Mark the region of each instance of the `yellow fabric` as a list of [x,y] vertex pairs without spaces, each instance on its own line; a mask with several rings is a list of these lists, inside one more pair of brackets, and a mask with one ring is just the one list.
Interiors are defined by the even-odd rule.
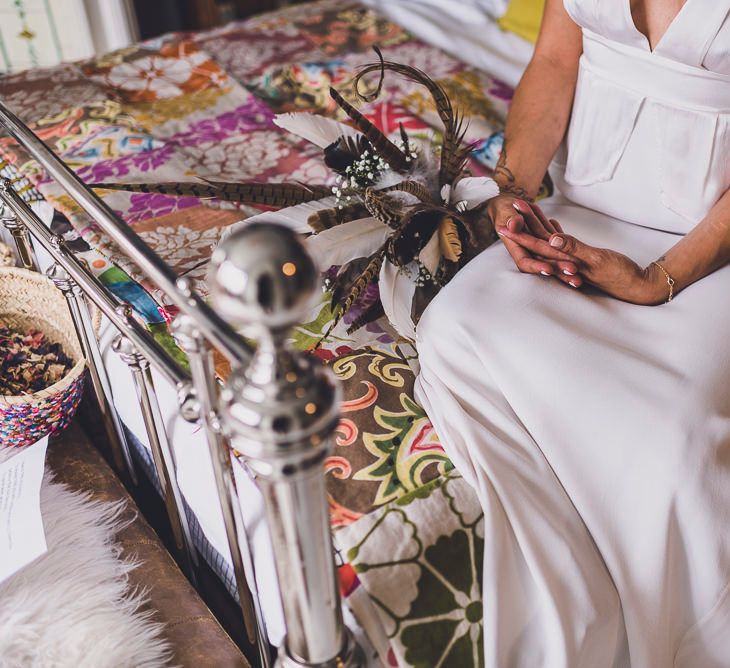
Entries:
[[499,19],[498,23],[502,29],[510,31],[534,43],[536,42],[544,10],[545,0],[511,0],[504,16]]

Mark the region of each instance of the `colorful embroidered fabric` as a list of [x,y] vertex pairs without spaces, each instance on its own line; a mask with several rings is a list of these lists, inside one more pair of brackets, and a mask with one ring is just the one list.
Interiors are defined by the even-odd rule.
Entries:
[[479,668],[484,665],[483,642],[483,600],[482,583],[484,543],[484,518],[478,499],[469,485],[455,472],[451,472],[369,514],[357,522],[337,532],[335,538],[341,557],[346,564],[340,570],[340,581],[346,583],[348,598],[370,640],[386,666],[441,666],[453,668]]
[[[490,174],[501,149],[501,131],[512,92],[509,87],[409,35],[407,31],[350,0],[320,0],[201,33],[168,35],[85,62],[29,71],[0,79],[0,97],[89,184],[107,181],[154,182],[194,179],[328,182],[332,179],[317,148],[279,129],[272,121],[276,113],[305,110],[330,115],[337,114],[327,91],[334,85],[354,102],[348,83],[360,65],[374,61],[372,46],[378,45],[389,60],[416,66],[441,83],[470,120],[468,138],[475,146],[470,168],[475,175]],[[460,485],[427,417],[413,399],[412,354],[383,320],[348,336],[345,329],[358,314],[355,309],[316,352],[343,381],[345,400],[333,456],[326,462],[332,524],[340,529],[342,544],[363,546],[349,557],[350,584],[356,593],[348,599],[359,616],[386,630],[380,653],[395,665],[436,665],[422,654],[443,651],[447,665],[479,665],[475,626],[434,626],[409,611],[427,608],[425,587],[433,588],[429,573],[439,572],[449,582],[449,559],[478,568],[479,539],[472,506],[468,521],[461,518],[449,491]],[[4,137],[0,142],[0,174],[19,180],[27,199],[46,198],[58,212],[52,226],[71,243],[105,285],[133,307],[161,344],[180,356],[167,328],[175,310],[139,271],[16,143]],[[193,198],[99,190],[99,194],[178,274],[188,276],[205,296],[206,263],[224,228],[259,211],[255,208]],[[403,126],[439,138],[439,124],[427,94],[398,77],[388,76],[380,100],[361,108],[365,114],[389,133]],[[384,581],[371,545],[387,554],[400,539],[394,517],[424,536],[417,561],[402,561]],[[294,334],[295,345],[302,350],[314,348],[333,317],[326,297]],[[467,627],[471,644],[433,645]],[[444,592],[430,616],[453,615]],[[363,308],[379,297],[370,290],[359,306]],[[428,644],[428,628],[438,629],[441,635]],[[370,610],[371,601],[386,601]]]

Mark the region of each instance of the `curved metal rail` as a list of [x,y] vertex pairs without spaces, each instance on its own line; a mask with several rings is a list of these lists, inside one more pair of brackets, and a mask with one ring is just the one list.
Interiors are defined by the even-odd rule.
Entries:
[[[58,266],[51,272],[55,283],[64,287],[77,330],[85,335],[85,350],[102,410],[106,407],[117,419],[108,421],[109,440],[124,443],[124,431],[114,408],[109,385],[85,304],[76,299],[84,294],[95,303],[119,331],[117,350],[137,374],[135,378],[158,476],[162,482],[171,525],[182,549],[192,552],[186,516],[176,478],[175,465],[156,402],[152,377],[144,371],[146,359],[177,389],[182,417],[201,424],[206,434],[247,632],[264,668],[271,666],[264,623],[256,591],[255,574],[232,471],[229,441],[235,444],[257,475],[265,500],[288,635],[276,661],[280,668],[357,668],[363,665],[362,653],[343,623],[336,577],[322,464],[337,418],[338,392],[316,362],[286,348],[281,322],[293,326],[316,290],[316,272],[303,247],[293,233],[278,227],[239,230],[222,244],[211,278],[218,307],[237,325],[252,325],[259,341],[257,351],[245,340],[149,247],[26,126],[0,102],[0,124],[17,140],[181,312],[174,329],[187,346],[192,376],[131,315],[129,307],[112,294],[70,250],[61,236],[53,234],[6,180],[0,184],[0,200],[5,204],[0,220],[13,234],[26,266],[35,265],[32,248],[19,224],[51,255]],[[223,389],[215,380],[211,353],[213,345],[231,361],[233,372]],[[259,301],[254,275],[263,276],[282,298],[276,309]],[[283,259],[301,269],[293,283],[281,273]],[[195,553],[186,555],[194,582]],[[244,282],[229,286],[232,271]]]

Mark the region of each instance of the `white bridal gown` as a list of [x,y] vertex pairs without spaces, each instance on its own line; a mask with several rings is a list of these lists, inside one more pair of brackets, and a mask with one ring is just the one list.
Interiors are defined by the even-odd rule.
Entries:
[[[458,274],[426,310],[416,332],[421,368],[416,391],[454,463],[478,492],[485,514],[484,611],[486,664],[491,667],[567,667],[701,668],[730,666],[730,265],[683,290],[672,303],[654,307],[630,305],[589,289],[574,290],[551,279],[520,274],[500,243],[485,251]],[[584,48],[575,103],[567,141],[567,161],[555,176],[565,198],[544,207],[568,232],[589,243],[623,252],[644,266],[659,257],[697,224],[730,185],[730,0],[688,0],[653,53],[633,22],[628,0],[564,0],[568,12],[583,29]]]

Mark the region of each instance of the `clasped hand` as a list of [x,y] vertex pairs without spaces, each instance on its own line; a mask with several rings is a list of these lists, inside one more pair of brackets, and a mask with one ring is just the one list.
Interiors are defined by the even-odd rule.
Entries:
[[661,287],[652,266],[645,269],[623,254],[608,249],[593,247],[564,232],[557,220],[547,218],[539,206],[508,194],[502,194],[492,199],[487,206],[487,211],[494,223],[497,232],[520,272],[540,275],[556,279],[572,289],[579,289],[587,283],[618,299],[637,304],[655,304],[663,301]]

